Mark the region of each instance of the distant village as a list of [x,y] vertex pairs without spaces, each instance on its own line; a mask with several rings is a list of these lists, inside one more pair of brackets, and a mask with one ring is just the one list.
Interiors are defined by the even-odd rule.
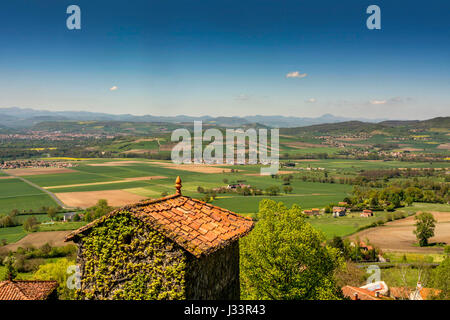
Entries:
[[0,140],[35,140],[58,141],[70,141],[78,139],[112,139],[116,137],[116,136],[112,134],[94,133],[77,133],[69,132],[71,133],[66,133],[59,131],[27,131],[26,133],[0,134]]
[[22,160],[4,161],[0,161],[0,169],[5,169],[38,168],[69,168],[78,166],[78,165],[70,162],[56,161],[51,161],[35,160],[29,159],[31,160]]

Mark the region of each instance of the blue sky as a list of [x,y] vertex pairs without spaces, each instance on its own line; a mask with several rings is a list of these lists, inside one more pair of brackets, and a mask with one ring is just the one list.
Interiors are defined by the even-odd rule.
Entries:
[[[0,107],[28,107],[50,110],[80,110],[101,112],[164,115],[253,115],[318,116],[327,113],[343,116],[375,118],[422,119],[438,116],[448,116],[450,107],[450,3],[446,1],[314,1],[218,0],[202,1],[168,0],[154,1],[16,0],[3,3],[0,12]],[[66,8],[73,3],[79,5],[82,13],[82,29],[73,31],[66,29]],[[380,5],[382,30],[366,29],[366,8],[372,4]],[[286,77],[296,72],[304,77]]]

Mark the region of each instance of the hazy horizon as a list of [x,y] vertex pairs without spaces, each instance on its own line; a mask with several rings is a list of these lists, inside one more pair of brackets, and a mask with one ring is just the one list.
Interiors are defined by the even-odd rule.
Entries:
[[125,113],[100,112],[85,110],[56,109],[50,109],[27,107],[20,107],[14,106],[12,107],[0,107],[0,112],[5,109],[17,108],[24,110],[31,109],[35,111],[52,112],[80,112],[99,113],[116,116],[125,115],[129,115],[139,117],[144,116],[167,117],[187,116],[188,117],[211,117],[215,118],[220,117],[235,117],[242,118],[260,116],[270,117],[305,118],[319,118],[327,116],[332,116],[338,118],[345,118],[375,120],[420,120],[426,120],[438,117],[449,117],[450,115],[442,115],[434,117],[414,118],[405,118],[373,117],[366,117],[363,115],[350,115],[348,116],[328,113],[324,113],[317,116],[292,116],[280,114],[256,114],[230,115],[222,116],[224,115],[206,114],[200,114],[182,113],[174,115],[160,114],[147,114]]

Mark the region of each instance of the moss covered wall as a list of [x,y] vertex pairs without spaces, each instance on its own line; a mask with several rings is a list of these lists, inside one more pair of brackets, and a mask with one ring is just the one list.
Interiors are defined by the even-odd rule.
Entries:
[[185,299],[184,280],[186,255],[184,250],[176,244],[159,233],[153,230],[141,221],[133,217],[126,211],[120,214],[108,219],[100,225],[92,228],[88,234],[78,241],[79,250],[78,257],[82,275],[81,288],[78,292],[78,298],[83,299]]

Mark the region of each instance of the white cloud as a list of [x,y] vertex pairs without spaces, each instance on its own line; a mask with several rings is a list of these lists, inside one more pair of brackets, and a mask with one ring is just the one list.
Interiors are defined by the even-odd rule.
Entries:
[[402,104],[409,103],[413,101],[413,99],[409,97],[400,97],[396,96],[398,97],[394,97],[387,99],[382,100],[380,99],[370,100],[369,103],[373,105],[382,105],[387,104],[385,105],[398,104]]
[[234,98],[236,99],[234,100],[242,101],[246,101],[250,100],[251,97],[249,95],[245,94],[240,94]]
[[314,103],[318,100],[315,98],[310,98],[305,101],[308,103]]
[[286,74],[286,78],[303,78],[307,76],[307,74],[305,73],[301,73],[298,71],[292,71],[294,72],[290,72]]
[[370,104],[377,105],[386,104],[387,101],[385,100],[372,100],[371,99]]
[[118,90],[118,87],[116,86],[114,86],[109,89],[110,91],[114,91]]

